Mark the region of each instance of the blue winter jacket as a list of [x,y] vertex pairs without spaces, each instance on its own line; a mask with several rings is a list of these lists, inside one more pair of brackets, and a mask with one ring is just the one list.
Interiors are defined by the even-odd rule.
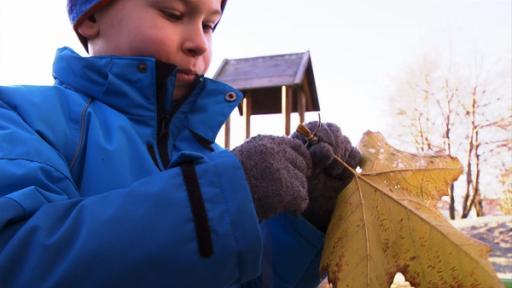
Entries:
[[33,86],[0,87],[0,287],[311,287],[319,283],[318,265],[324,236],[302,217],[282,215],[260,224],[256,215],[248,185],[239,162],[231,153],[214,144],[217,133],[230,113],[242,99],[241,93],[222,83],[206,78],[199,79],[194,91],[179,105],[171,101],[175,75],[172,66],[161,80],[158,61],[144,57],[81,57],[67,47],[58,50],[54,66],[55,85],[49,87]]

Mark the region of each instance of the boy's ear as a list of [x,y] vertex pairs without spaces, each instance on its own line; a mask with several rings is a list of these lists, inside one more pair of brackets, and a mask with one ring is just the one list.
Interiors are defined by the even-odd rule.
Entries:
[[92,15],[86,19],[81,23],[78,25],[76,30],[80,35],[88,40],[90,40],[94,38],[99,35],[99,26],[94,15]]

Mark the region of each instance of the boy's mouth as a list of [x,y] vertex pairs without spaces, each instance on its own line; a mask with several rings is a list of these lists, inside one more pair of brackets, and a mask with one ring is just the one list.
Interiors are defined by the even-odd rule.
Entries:
[[177,81],[178,81],[182,83],[193,83],[199,75],[194,71],[193,70],[185,69],[179,69],[177,72]]

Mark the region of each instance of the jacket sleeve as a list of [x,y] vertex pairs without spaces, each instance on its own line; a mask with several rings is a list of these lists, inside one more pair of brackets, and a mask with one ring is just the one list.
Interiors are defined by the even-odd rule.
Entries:
[[244,283],[243,288],[262,287],[277,287],[281,288],[288,287],[317,287],[322,280],[322,276],[319,271],[320,262],[324,239],[324,234],[318,230],[303,217],[289,214],[282,214],[268,220],[261,225],[264,247],[262,265],[262,272],[257,279]]
[[235,157],[228,152],[216,152],[207,160],[194,165],[205,208],[213,254],[202,257],[199,252],[197,228],[181,168],[173,168],[141,180],[128,187],[85,198],[80,196],[62,157],[54,150],[14,112],[0,101],[0,287],[229,287],[259,276],[262,250],[260,229],[243,171]]

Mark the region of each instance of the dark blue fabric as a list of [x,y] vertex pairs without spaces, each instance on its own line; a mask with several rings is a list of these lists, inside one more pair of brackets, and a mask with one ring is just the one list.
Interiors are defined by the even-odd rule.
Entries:
[[[143,57],[81,57],[71,50],[64,48],[59,50],[54,65],[55,86],[30,86],[0,87],[0,287],[240,287],[259,287],[270,278],[274,287],[308,287],[317,282],[318,256],[324,237],[302,217],[279,217],[259,225],[248,186],[239,161],[229,152],[214,144],[213,151],[198,142],[196,134],[212,142],[227,117],[242,99],[242,95],[228,85],[203,77],[171,120],[168,148],[172,168],[162,171],[155,165],[147,148],[149,144],[156,147],[156,118],[155,59]],[[193,217],[179,165],[184,162],[194,162],[210,228],[214,254],[207,259],[199,256]],[[174,75],[170,75],[166,83],[168,91],[173,91]],[[226,101],[225,94],[235,92],[238,101]],[[143,63],[148,69],[138,69]],[[270,232],[262,236],[262,229]]]

